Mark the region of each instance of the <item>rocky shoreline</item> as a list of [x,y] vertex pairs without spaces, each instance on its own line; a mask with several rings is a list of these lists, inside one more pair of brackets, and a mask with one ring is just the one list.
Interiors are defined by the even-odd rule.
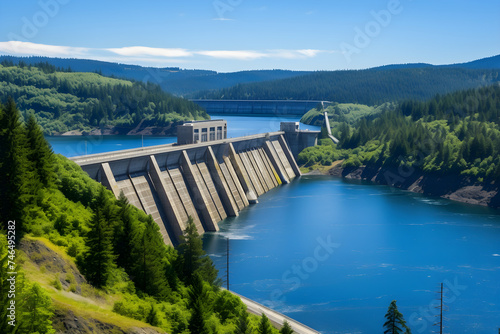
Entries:
[[[372,168],[364,166],[351,168],[343,168],[340,163],[320,174],[326,175],[330,175],[347,179],[370,181],[378,184],[387,185],[397,188],[423,194],[430,196],[436,196],[464,203],[476,205],[486,206],[494,208],[500,208],[500,188],[498,184],[491,184],[476,182],[467,177],[460,175],[426,175],[419,171],[402,171],[397,168],[381,169]],[[318,171],[311,171],[308,175],[318,174]]]
[[132,128],[128,127],[108,126],[103,127],[94,129],[90,131],[86,131],[74,130],[61,133],[56,133],[51,136],[95,136],[118,135],[133,135],[156,136],[176,136],[177,132],[176,130],[177,124],[175,123],[169,125],[165,127],[152,126],[148,126],[145,122],[140,122],[136,127]]

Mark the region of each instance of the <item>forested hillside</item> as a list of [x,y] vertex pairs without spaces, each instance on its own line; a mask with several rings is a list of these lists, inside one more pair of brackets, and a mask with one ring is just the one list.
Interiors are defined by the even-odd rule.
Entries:
[[26,119],[30,113],[34,114],[37,121],[42,127],[45,134],[51,134],[62,133],[73,130],[82,131],[90,131],[97,128],[113,127],[122,133],[126,133],[141,124],[141,126],[168,127],[180,121],[195,119],[205,119],[209,116],[197,105],[189,101],[173,96],[162,91],[158,85],[127,81],[104,77],[95,73],[77,73],[71,72],[67,69],[63,71],[50,64],[42,63],[33,66],[22,63],[16,66],[6,60],[0,64],[0,100],[5,102],[9,95],[14,98],[23,115]]
[[344,122],[333,130],[340,140],[339,145],[330,145],[328,141],[324,141],[324,145],[308,148],[299,154],[299,162],[308,166],[316,164],[330,165],[335,160],[345,159],[343,168],[366,166],[376,169],[383,168],[396,168],[399,172],[392,176],[397,180],[405,179],[400,174],[411,174],[416,171],[425,175],[449,175],[469,178],[471,183],[496,184],[500,183],[500,85],[496,84],[488,87],[463,91],[441,96],[439,95],[425,102],[410,100],[403,102],[394,110],[387,110],[375,118],[368,117],[362,118],[353,125]]
[[266,82],[239,85],[217,91],[198,94],[197,98],[216,99],[228,99],[313,100],[324,100],[341,103],[356,103],[368,105],[376,105],[391,101],[401,101],[407,99],[426,100],[437,94],[443,94],[455,91],[483,86],[500,80],[499,70],[485,70],[439,67],[426,67],[424,68],[411,68],[380,70],[375,69],[354,71],[317,72],[312,74],[286,79]]
[[43,57],[26,57],[0,56],[0,61],[5,60],[10,61],[16,64],[20,62],[33,65],[41,62],[46,63],[62,68],[70,68],[74,71],[81,72],[97,72],[105,76],[135,80],[140,82],[147,81],[160,85],[164,91],[180,96],[185,96],[200,91],[225,88],[230,87],[238,83],[258,82],[288,78],[309,73],[304,71],[274,70],[266,70],[242,71],[230,73],[219,73],[215,71],[207,70],[182,69],[177,67],[157,68],[126,64],[113,63],[93,60],[77,59],[70,59]]
[[[116,333],[253,333],[255,327],[266,328],[265,333],[277,333],[266,317],[260,318],[246,313],[246,308],[239,298],[219,288],[216,269],[202,248],[202,241],[193,222],[189,220],[182,243],[176,249],[164,244],[157,225],[150,216],[128,204],[124,195],[117,200],[112,193],[88,177],[79,166],[61,156],[54,156],[33,116],[24,125],[13,100],[9,99],[5,106],[0,105],[0,192],[3,196],[0,205],[0,303],[3,307],[0,319],[0,333],[38,334],[71,332]],[[14,285],[16,294],[7,293]],[[7,310],[7,305],[14,305],[14,311]],[[16,283],[9,281],[14,275]]]
[[370,106],[359,104],[346,103],[344,104],[334,103],[325,109],[320,108],[316,109],[312,109],[302,116],[300,122],[311,125],[320,126],[324,126],[324,113],[327,111],[331,127],[335,128],[342,123],[347,123],[353,125],[361,118],[375,118],[382,112],[394,109],[396,105],[395,103],[385,103],[379,106]]

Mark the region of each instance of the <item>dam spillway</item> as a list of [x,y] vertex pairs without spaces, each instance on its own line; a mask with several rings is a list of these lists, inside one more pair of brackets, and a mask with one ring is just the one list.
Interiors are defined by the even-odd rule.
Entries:
[[131,204],[151,215],[160,228],[165,244],[176,245],[182,235],[189,217],[192,217],[199,233],[218,230],[218,223],[229,216],[238,216],[239,212],[266,192],[301,175],[292,153],[284,137],[283,131],[186,145],[164,145],[77,157],[72,158],[90,177],[106,186],[118,198],[122,192]]

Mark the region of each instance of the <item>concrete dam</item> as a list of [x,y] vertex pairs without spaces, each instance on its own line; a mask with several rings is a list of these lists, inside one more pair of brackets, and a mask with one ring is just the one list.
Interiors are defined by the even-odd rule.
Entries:
[[307,100],[224,100],[192,99],[191,101],[204,108],[208,114],[248,115],[263,115],[267,116],[272,115],[279,115],[302,116],[310,110],[314,108],[319,104],[322,104],[326,107],[332,103],[327,101]]
[[201,235],[206,231],[218,231],[218,222],[229,216],[237,216],[240,211],[251,203],[257,202],[257,198],[266,192],[301,175],[300,171],[284,137],[284,130],[270,133],[184,145],[165,145],[71,158],[91,177],[105,186],[118,198],[122,191],[131,204],[151,215],[160,228],[165,244],[176,245],[182,235],[189,217],[192,217]]

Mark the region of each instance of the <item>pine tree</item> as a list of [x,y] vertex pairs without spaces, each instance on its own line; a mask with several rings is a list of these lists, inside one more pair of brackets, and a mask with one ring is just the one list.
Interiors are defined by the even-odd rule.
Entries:
[[156,308],[155,303],[151,303],[151,308],[146,318],[146,322],[151,325],[154,326],[159,326],[160,324],[160,322],[158,312]]
[[209,317],[210,313],[207,297],[207,292],[204,286],[203,281],[199,273],[195,273],[192,278],[192,284],[188,291],[189,299],[189,307],[191,310],[191,314],[190,322],[188,327],[191,333],[204,334],[209,334],[210,332],[206,321]]
[[29,176],[26,168],[27,164],[26,140],[25,131],[20,121],[20,114],[12,98],[9,98],[5,107],[0,106],[0,153],[0,193],[2,197],[0,201],[0,218],[3,228],[6,229],[8,220],[16,220],[17,241],[21,239],[19,236],[25,232],[25,228],[22,223],[24,210],[27,204],[29,189]]
[[272,334],[272,327],[270,322],[268,318],[265,314],[262,314],[261,321],[260,319],[259,325],[257,331],[260,334]]
[[27,141],[29,150],[28,157],[35,174],[42,186],[47,187],[52,185],[55,177],[54,172],[54,163],[53,152],[50,146],[44,137],[41,128],[37,123],[33,114],[31,114],[26,125],[26,129]]
[[289,323],[285,320],[281,329],[280,330],[280,334],[290,334],[294,333],[294,332]]
[[248,317],[248,314],[246,310],[242,310],[240,313],[237,323],[237,327],[233,333],[236,334],[251,334],[253,333],[253,329],[250,324]]
[[167,296],[170,291],[167,280],[165,276],[165,266],[164,262],[165,252],[165,246],[160,234],[158,226],[150,216],[149,216],[143,228],[136,231],[132,242],[132,257],[133,261],[132,272],[134,282],[137,288],[148,295],[162,298]]
[[131,208],[126,197],[124,195],[121,191],[118,201],[119,210],[118,213],[118,222],[115,226],[113,242],[115,254],[117,257],[117,265],[125,269],[126,272],[130,272],[132,265],[131,251],[132,247],[132,241],[137,223],[133,221],[131,214]]
[[192,281],[193,276],[197,271],[203,279],[213,285],[217,277],[217,272],[210,258],[208,257],[203,249],[202,239],[198,233],[192,217],[189,218],[184,234],[181,238],[181,243],[177,248],[179,255],[177,259],[177,266],[181,274],[181,278],[188,284]]
[[385,316],[387,320],[384,324],[385,329],[384,334],[398,334],[402,333],[407,334],[411,334],[411,330],[407,326],[402,314],[398,310],[394,299],[391,303]]
[[91,284],[99,288],[105,285],[110,272],[114,265],[114,256],[112,246],[112,230],[109,222],[105,220],[105,211],[108,204],[104,187],[101,187],[99,194],[94,205],[94,214],[89,225],[90,230],[86,237],[86,245],[88,249],[84,256],[82,265],[87,278]]

